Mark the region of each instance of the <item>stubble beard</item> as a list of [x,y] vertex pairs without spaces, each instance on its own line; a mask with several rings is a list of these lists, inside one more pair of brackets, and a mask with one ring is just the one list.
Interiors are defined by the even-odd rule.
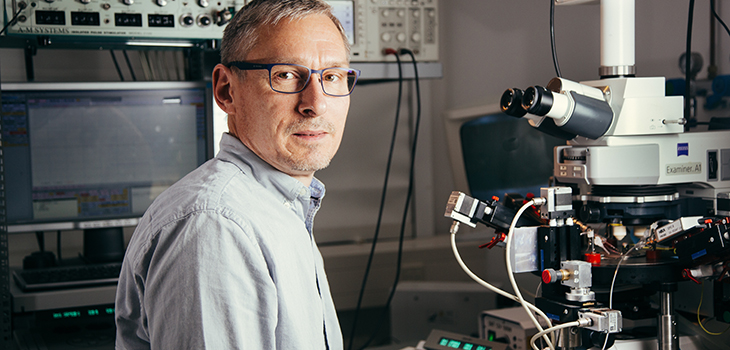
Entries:
[[[325,145],[317,144],[309,144],[302,146],[305,149],[300,152],[294,153],[289,156],[280,156],[280,160],[296,171],[307,172],[313,172],[324,169],[329,165],[334,154],[326,153]],[[323,120],[308,120],[304,119],[293,123],[287,127],[286,132],[288,136],[300,130],[312,129],[323,130],[335,137],[335,127],[331,122]]]
[[329,156],[322,154],[316,146],[310,146],[308,151],[305,156],[290,157],[285,160],[293,170],[303,172],[313,172],[324,169],[330,164],[331,158]]

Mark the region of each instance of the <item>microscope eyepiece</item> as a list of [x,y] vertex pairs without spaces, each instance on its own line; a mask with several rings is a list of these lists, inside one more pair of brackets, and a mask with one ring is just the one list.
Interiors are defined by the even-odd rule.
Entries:
[[516,88],[511,89],[507,89],[503,94],[500,101],[500,106],[502,111],[506,114],[515,117],[519,118],[525,115],[528,112],[522,107],[523,91]]
[[522,107],[529,113],[540,116],[544,116],[549,112],[553,105],[553,99],[552,92],[540,86],[536,86],[530,87],[525,90],[522,100]]

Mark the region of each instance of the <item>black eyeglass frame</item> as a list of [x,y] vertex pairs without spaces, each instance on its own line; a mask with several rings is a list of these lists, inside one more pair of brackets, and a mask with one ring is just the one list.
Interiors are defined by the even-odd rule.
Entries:
[[[320,80],[322,90],[326,95],[336,97],[345,97],[350,95],[354,89],[361,72],[360,70],[352,68],[338,67],[329,67],[318,70],[314,70],[308,67],[302,65],[290,63],[275,63],[271,64],[255,63],[243,61],[232,61],[224,65],[229,68],[235,67],[241,70],[268,70],[269,74],[269,84],[272,90],[279,93],[288,94],[297,94],[304,90],[307,86],[313,74],[317,72],[321,76],[324,71],[331,69],[338,69],[347,70],[355,72],[355,78],[349,91],[347,94],[341,95],[327,93],[324,85],[324,81]],[[309,73],[307,80],[302,86],[300,90],[292,92],[281,91],[274,88],[271,79],[271,70],[273,66],[283,65],[301,67],[307,69]]]

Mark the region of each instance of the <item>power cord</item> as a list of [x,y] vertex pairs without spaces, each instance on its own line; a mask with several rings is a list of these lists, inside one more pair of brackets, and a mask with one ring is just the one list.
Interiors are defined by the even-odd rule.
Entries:
[[691,71],[691,49],[692,31],[694,7],[695,0],[690,0],[689,3],[687,31],[686,43],[685,64],[685,94],[684,98],[685,100],[684,117],[686,121],[691,121],[691,81],[690,83],[691,74],[690,69]]
[[[412,51],[408,49],[400,49],[398,54],[408,54],[411,58],[414,69],[414,78],[416,90],[417,104],[416,120],[415,124],[410,156],[409,185],[406,197],[400,230],[396,269],[396,274],[391,291],[388,298],[381,318],[385,320],[399,282],[402,262],[403,245],[406,225],[410,202],[413,193],[414,181],[415,160],[421,116],[421,111],[420,88],[417,66],[417,62]],[[378,322],[378,325],[368,341],[360,348],[361,350],[368,346],[375,338],[385,322]]]
[[137,81],[137,79],[133,68],[126,50],[122,50],[122,52],[126,62],[133,81]]
[[23,2],[19,2],[18,5],[18,10],[8,22],[0,31],[0,36],[11,24],[15,23],[16,20],[20,13],[25,9],[27,5]]
[[114,50],[109,50],[111,56],[115,67],[117,72],[120,79],[120,81],[125,81],[124,77],[119,65],[116,57],[114,53]]
[[723,20],[720,17],[716,11],[715,4],[715,0],[712,0],[710,1],[712,13],[715,18],[719,21],[724,28],[726,32],[730,35],[730,30]]
[[394,126],[386,166],[384,183],[382,191],[378,215],[374,234],[370,252],[359,294],[354,316],[347,349],[352,350],[358,320],[363,298],[373,259],[376,246],[378,241],[382,218],[384,209],[390,171],[399,122],[400,108],[402,96],[402,87],[403,83],[402,70],[400,58],[396,51],[392,49],[386,49],[385,53],[389,55],[394,55],[397,62],[398,74],[398,92],[397,103]]
[[561,72],[559,66],[556,48],[555,37],[554,23],[555,5],[555,1],[550,0],[550,32],[551,44],[552,56],[553,62],[557,77],[561,79]]

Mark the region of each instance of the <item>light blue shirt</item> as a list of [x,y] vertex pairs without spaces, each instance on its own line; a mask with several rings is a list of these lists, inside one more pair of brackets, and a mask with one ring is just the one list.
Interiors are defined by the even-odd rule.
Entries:
[[309,187],[270,166],[254,154],[233,136],[224,133],[219,154],[172,186],[157,198],[142,218],[128,246],[119,281],[116,298],[117,349],[322,349],[339,350],[343,348],[340,328],[323,266],[323,261],[312,234],[312,223],[325,191],[322,183],[315,178]]

